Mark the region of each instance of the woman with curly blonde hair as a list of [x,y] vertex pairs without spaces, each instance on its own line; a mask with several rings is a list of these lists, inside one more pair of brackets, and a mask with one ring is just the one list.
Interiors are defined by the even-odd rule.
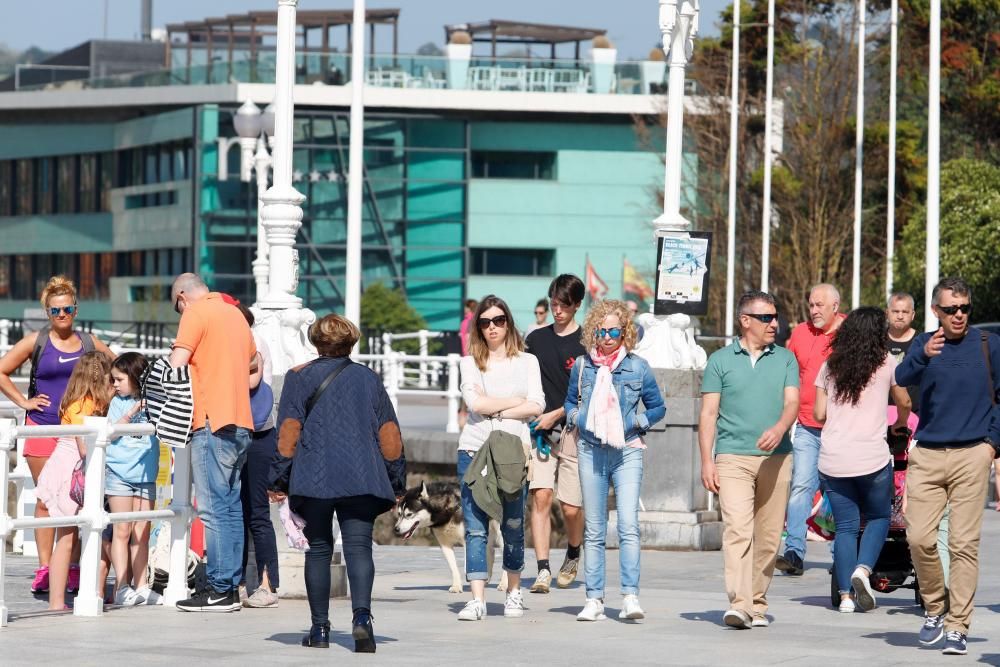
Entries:
[[[650,427],[665,416],[665,405],[649,363],[631,353],[639,336],[627,304],[614,299],[596,303],[587,314],[581,336],[589,355],[578,358],[571,371],[565,408],[568,427],[576,427],[579,435],[578,452],[579,472],[585,512],[584,553],[587,601],[577,618],[581,621],[604,620],[605,546],[607,527],[607,498],[610,484],[614,485],[616,498],[622,602],[619,618],[625,620],[645,618],[639,602],[640,551],[638,513],[645,444],[642,437]],[[646,411],[637,412],[640,400]]]

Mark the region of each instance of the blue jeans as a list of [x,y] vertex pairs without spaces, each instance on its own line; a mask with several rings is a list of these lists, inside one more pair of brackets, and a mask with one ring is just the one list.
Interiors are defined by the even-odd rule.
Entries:
[[[474,457],[475,453],[459,449],[457,457],[457,475],[461,485],[461,505],[464,517],[466,574],[467,581],[488,580],[487,548],[490,517],[475,502],[471,489],[461,481]],[[507,572],[518,573],[524,568],[524,508],[527,491],[526,487],[517,499],[506,501],[503,504],[500,528],[503,541],[503,567]]]
[[605,593],[605,548],[607,529],[607,500],[610,483],[614,485],[616,498],[621,590],[622,595],[638,594],[640,577],[639,500],[643,469],[643,449],[627,447],[621,449],[591,444],[581,441],[578,450],[579,473],[585,511],[585,530],[584,541],[586,593],[587,598],[603,598]]
[[821,429],[796,424],[793,439],[792,484],[787,509],[785,550],[795,552],[800,558],[805,559],[806,545],[807,520],[811,514],[816,492],[819,486],[818,465]]
[[309,549],[305,554],[304,576],[312,625],[326,625],[329,621],[329,612],[331,581],[331,564],[334,547],[332,524],[334,513],[339,523],[350,590],[352,610],[371,610],[371,595],[375,572],[372,550],[373,523],[384,508],[383,501],[373,496],[364,495],[333,499],[325,499],[297,496],[291,499],[292,508],[306,523],[303,533],[309,542]]
[[[863,566],[871,572],[874,568],[889,530],[891,506],[894,490],[893,467],[890,462],[883,469],[867,475],[852,477],[831,477],[821,474],[820,479],[833,513],[836,529],[834,544],[834,567],[837,586],[841,594],[851,590],[851,577],[856,567]],[[862,514],[866,520],[859,547],[858,536]]]
[[205,428],[193,431],[191,440],[192,460],[192,473],[199,517],[204,525],[204,538],[206,550],[206,574],[209,585],[219,594],[238,589],[242,573],[242,556],[244,541],[244,529],[242,505],[240,500],[241,480],[240,475],[251,440],[251,433],[248,429],[229,425],[212,434],[208,422]]

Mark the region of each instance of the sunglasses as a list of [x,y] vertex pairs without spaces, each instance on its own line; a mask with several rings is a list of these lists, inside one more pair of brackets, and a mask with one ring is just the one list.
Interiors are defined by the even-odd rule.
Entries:
[[498,328],[505,328],[507,324],[507,315],[499,315],[492,318],[487,318],[483,317],[478,319],[478,324],[479,328],[485,330],[489,328],[491,324],[492,324]]
[[178,293],[177,298],[175,299],[173,308],[175,312],[175,313],[180,314],[179,308],[180,298],[183,293],[183,291]]
[[599,328],[594,330],[596,335],[599,339],[604,337],[609,336],[613,339],[618,339],[622,334],[622,327],[615,327],[613,328]]
[[69,305],[71,306],[59,307],[50,307],[49,310],[50,316],[56,317],[63,313],[67,315],[72,316],[76,313],[77,309],[77,305]]
[[750,317],[759,321],[765,324],[769,324],[777,318],[777,314],[766,314],[746,313],[742,314]]
[[971,310],[972,307],[970,303],[950,306],[937,306],[938,310],[950,316],[954,315],[959,311],[964,314],[968,314]]

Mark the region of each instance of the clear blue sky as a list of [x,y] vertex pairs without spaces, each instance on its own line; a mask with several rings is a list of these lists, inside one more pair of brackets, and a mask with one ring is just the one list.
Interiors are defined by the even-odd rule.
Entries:
[[[606,29],[619,50],[620,60],[643,57],[660,40],[657,22],[658,0],[500,0],[368,0],[368,8],[400,8],[400,51],[410,53],[426,42],[443,43],[443,24],[484,20],[493,18]],[[11,48],[21,50],[33,45],[52,51],[58,51],[103,35],[105,5],[108,9],[107,34],[108,38],[133,39],[139,36],[141,0],[35,0],[17,11],[7,11],[0,27],[0,42]],[[154,0],[153,27],[190,20],[277,8],[276,0]],[[718,34],[716,24],[720,10],[730,4],[729,0],[701,0],[701,34]],[[349,9],[353,4],[348,0],[300,0],[299,9]],[[389,30],[385,29],[385,37],[376,37],[378,51],[391,50]]]

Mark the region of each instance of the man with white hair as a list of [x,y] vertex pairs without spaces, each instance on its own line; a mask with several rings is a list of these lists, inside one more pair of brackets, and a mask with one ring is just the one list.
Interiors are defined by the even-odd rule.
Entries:
[[822,365],[830,355],[830,342],[846,316],[839,312],[840,294],[836,287],[827,283],[816,284],[810,291],[808,304],[810,319],[793,328],[787,347],[794,355],[799,365],[800,393],[799,413],[793,433],[792,485],[787,508],[785,553],[777,558],[776,568],[787,574],[797,576],[803,574],[806,545],[807,520],[811,514],[818,485],[818,461],[822,425],[812,416],[816,392],[814,382]]

